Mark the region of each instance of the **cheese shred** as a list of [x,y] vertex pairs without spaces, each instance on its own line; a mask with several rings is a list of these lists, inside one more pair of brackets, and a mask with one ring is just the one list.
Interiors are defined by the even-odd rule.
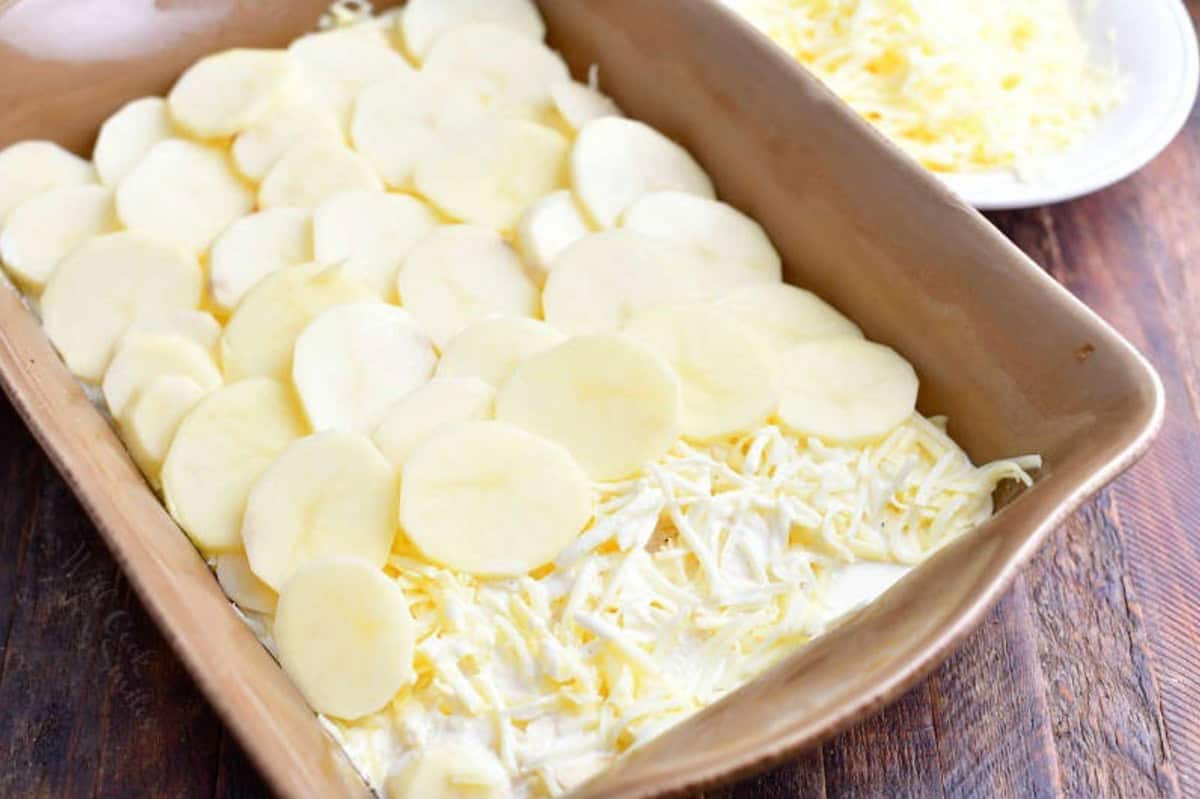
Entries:
[[1011,169],[1024,177],[1039,172],[1045,157],[1078,143],[1123,96],[1116,65],[1094,63],[1068,0],[742,0],[724,1],[819,77],[848,104],[922,164],[935,171],[960,172]]

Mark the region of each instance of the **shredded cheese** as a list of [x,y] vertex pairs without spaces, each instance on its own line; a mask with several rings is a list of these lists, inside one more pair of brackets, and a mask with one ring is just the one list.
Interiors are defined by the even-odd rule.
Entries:
[[1003,479],[1030,483],[1026,470],[1041,465],[1035,456],[975,467],[943,430],[944,420],[913,416],[881,442],[866,447],[842,447],[796,438],[771,425],[751,435],[702,447],[681,443],[635,480],[595,485],[600,498],[595,522],[546,574],[503,580],[484,580],[432,565],[413,551],[396,551],[386,569],[408,596],[417,627],[416,681],[379,714],[353,723],[324,720],[375,788],[432,743],[468,742],[492,751],[511,777],[515,797],[557,796],[604,768],[609,762],[730,692],[826,629],[847,611],[869,600],[911,567],[991,516],[993,490]]
[[724,1],[822,79],[832,90],[901,147],[933,171],[960,172],[1012,168],[1025,177],[1038,171],[1045,157],[1077,143],[1121,97],[1123,92],[1115,64],[1093,64],[1069,0],[731,0]]

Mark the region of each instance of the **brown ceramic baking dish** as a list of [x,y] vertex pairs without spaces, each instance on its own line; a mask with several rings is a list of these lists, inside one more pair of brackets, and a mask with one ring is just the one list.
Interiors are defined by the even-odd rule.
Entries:
[[[952,432],[977,462],[1022,453],[1042,453],[1046,462],[1032,488],[1010,498],[990,522],[944,550],[873,605],[760,678],[627,758],[576,792],[580,797],[648,797],[683,791],[756,770],[831,735],[886,703],[936,665],[981,618],[1050,530],[1145,451],[1161,420],[1162,396],[1157,375],[1132,347],[998,234],[989,224],[887,144],[774,47],[711,0],[540,0],[553,42],[579,73],[598,62],[604,86],[628,112],[678,138],[709,168],[724,198],[762,221],[785,256],[788,279],[818,292],[859,322],[869,336],[901,351],[921,372],[921,410],[950,415]],[[353,796],[367,791],[279,668],[235,615],[203,562],[147,488],[113,432],[66,370],[12,286],[0,285],[0,372],[5,390],[74,490],[173,646],[274,788],[283,796]],[[191,61],[207,52],[237,44],[280,45],[313,26],[326,0],[178,0],[168,3],[132,3],[127,0],[0,0],[0,146],[24,138],[49,138],[88,155],[99,123],[130,97],[163,92]]]

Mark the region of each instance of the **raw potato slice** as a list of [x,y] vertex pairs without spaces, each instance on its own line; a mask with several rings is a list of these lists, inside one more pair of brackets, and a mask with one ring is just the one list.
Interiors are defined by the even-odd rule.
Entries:
[[560,190],[549,194],[532,204],[526,209],[518,223],[516,231],[520,248],[526,263],[534,272],[539,284],[543,284],[555,259],[568,247],[591,232],[570,191]]
[[463,421],[491,419],[494,411],[495,388],[478,378],[436,378],[405,396],[390,408],[372,436],[376,446],[395,466],[400,467],[417,448],[428,439]]
[[203,279],[199,264],[186,253],[136,232],[124,231],[91,238],[59,263],[41,298],[41,309],[45,330],[73,374],[84,380],[95,382],[101,378],[112,356],[116,344],[130,324],[141,315],[195,308],[201,300]]
[[272,614],[276,611],[278,596],[276,592],[260,580],[251,570],[246,556],[241,552],[221,554],[217,557],[215,570],[218,581],[227,596],[244,611]]
[[708,305],[691,305],[659,308],[633,321],[626,329],[626,333],[644,343],[664,357],[674,370],[680,381],[682,394],[682,434],[690,439],[704,440],[758,429],[775,410],[778,403],[778,391],[772,355],[740,322]]
[[348,127],[355,98],[366,86],[412,71],[412,67],[401,54],[393,50],[386,34],[376,26],[360,24],[344,28],[306,35],[294,41],[288,48],[303,64],[309,80],[314,81],[316,91],[344,129]]
[[280,50],[250,49],[232,49],[205,57],[193,64],[179,79],[169,94],[167,100],[172,117],[185,130],[200,139],[216,139],[231,136],[261,121],[282,101],[294,82],[300,80],[299,65],[290,53]]
[[276,163],[264,178],[259,190],[258,201],[261,208],[288,207],[313,208],[339,193],[358,190],[383,191],[383,185],[367,160],[343,145],[320,141],[303,142],[288,150]]
[[336,429],[370,434],[396,400],[430,381],[437,359],[432,342],[407,311],[381,302],[370,301],[339,305],[323,312],[310,323],[296,341],[292,368],[293,380],[310,422],[315,430]]
[[243,299],[226,325],[220,344],[221,359],[227,379],[232,382],[246,377],[263,376],[287,380],[290,374],[294,341],[313,319],[329,307],[372,297],[369,290],[345,276],[341,269],[313,263],[281,270],[262,279]]
[[490,751],[474,745],[447,742],[424,747],[416,760],[400,773],[389,778],[385,785],[386,799],[502,799],[509,794],[509,778],[502,765]]
[[214,243],[210,254],[209,285],[213,301],[222,311],[231,312],[250,289],[266,276],[286,267],[296,266],[313,261],[313,238],[311,212],[300,208],[275,208],[249,215],[238,220],[228,227]]
[[397,472],[366,437],[342,431],[326,431],[302,438],[289,445],[255,482],[247,501],[242,530],[246,554],[254,574],[277,591],[298,569],[322,558],[341,555],[359,557],[379,570],[385,563],[396,533]]
[[126,406],[118,422],[122,438],[138,466],[152,483],[157,484],[162,464],[177,430],[183,419],[208,392],[192,378],[176,373],[156,377],[147,383]]
[[371,564],[355,558],[329,558],[300,571],[280,592],[273,628],[282,667],[294,681],[314,711],[350,721],[374,712],[385,706],[400,688],[413,679],[414,636],[410,611],[402,589]]
[[443,35],[456,28],[478,23],[484,23],[500,26],[514,33],[539,42],[545,37],[545,26],[535,5],[529,0],[411,0],[404,7],[401,19],[405,45],[410,54],[419,62],[425,59],[436,41]]
[[494,315],[536,317],[539,305],[537,289],[523,270],[519,257],[499,235],[487,229],[465,225],[439,227],[413,247],[399,273],[397,283],[400,300],[430,335],[439,348],[443,348],[455,334],[473,322]]
[[715,191],[707,174],[684,148],[645,123],[619,117],[603,117],[586,124],[576,139],[570,160],[571,176],[576,194],[594,221],[602,227],[614,227],[623,212],[636,200],[648,193],[671,189],[715,199]]
[[630,231],[616,230],[588,235],[569,247],[553,262],[544,288],[543,301],[546,322],[569,335],[619,331],[635,315],[661,304],[675,304],[706,299],[711,295],[705,274],[715,268],[689,250]]
[[199,549],[206,553],[239,551],[242,547],[240,530],[247,497],[257,478],[292,441],[306,434],[307,428],[289,387],[270,379],[250,379],[228,385],[207,396],[183,419],[170,446],[162,470],[163,493],[168,510]]
[[43,192],[63,186],[96,183],[96,175],[91,164],[57,145],[47,141],[22,141],[0,150],[0,224],[4,223],[9,213],[20,204]]
[[549,562],[575,539],[593,514],[593,497],[586,476],[564,447],[508,424],[494,421],[466,422],[425,442],[404,465],[401,482],[400,521],[408,538],[423,554],[437,563],[473,574],[491,576],[519,576]]
[[93,153],[93,161],[101,182],[114,190],[125,177],[157,143],[175,136],[166,101],[158,97],[144,97],[128,103],[106,120],[100,129]]
[[680,383],[664,358],[630,337],[611,335],[578,336],[521,364],[499,392],[496,403],[496,417],[565,445],[593,480],[616,480],[633,474],[645,464],[666,452],[679,436],[682,410]]
[[415,244],[437,226],[438,219],[428,206],[411,196],[359,191],[340,194],[325,202],[313,212],[313,229],[315,260],[328,264],[340,263],[347,274],[377,292],[382,300],[394,299],[397,273],[404,259]]
[[782,355],[803,341],[827,338],[862,338],[861,330],[851,321],[811,292],[783,283],[765,283],[745,286],[736,290],[720,302],[718,308],[738,319],[777,354]]
[[560,344],[566,337],[545,323],[535,319],[516,317],[499,317],[480,321],[461,331],[450,341],[437,365],[436,376],[446,378],[479,378],[498,388],[504,384],[518,364],[530,357]]
[[910,416],[914,410],[919,384],[912,366],[888,347],[858,339],[845,338],[811,341],[798,345],[783,356],[778,367],[782,386],[779,415],[784,424],[799,434],[815,436],[831,441],[853,443],[882,437]]
[[484,97],[491,111],[511,116],[538,118],[553,108],[550,88],[552,84],[570,79],[570,74],[560,55],[540,42],[495,24],[473,24],[456,28],[439,38],[427,56],[423,68],[426,72],[461,76],[468,79],[482,78],[487,82]]
[[561,186],[568,143],[561,135],[546,127],[522,120],[490,119],[463,128],[454,133],[436,153],[417,167],[414,178],[417,190],[447,215],[460,220],[507,232],[515,226],[525,208],[536,199]]
[[102,386],[103,396],[113,418],[121,417],[130,401],[138,391],[160,376],[175,374],[190,378],[207,393],[223,384],[221,375],[209,351],[192,341],[178,335],[146,334],[131,339],[117,351],[104,376]]
[[149,311],[135,319],[126,330],[117,344],[118,350],[126,346],[136,338],[147,335],[170,335],[182,337],[202,347],[206,352],[215,353],[222,327],[212,315],[198,310],[184,309],[182,310]]
[[668,239],[678,244],[694,248],[707,259],[742,265],[776,281],[781,279],[782,269],[781,257],[760,225],[754,220],[732,207],[721,202],[678,191],[663,191],[648,194],[634,202],[624,213],[620,226],[645,234]]
[[60,261],[86,239],[118,229],[111,191],[99,186],[80,185],[62,187],[37,195],[18,206],[10,213],[0,233],[0,259],[18,284],[31,293],[39,293]]
[[189,141],[170,139],[156,144],[121,183],[116,193],[117,216],[129,228],[177,245],[197,254],[203,253],[217,236],[232,222],[254,207],[254,194],[233,174],[224,151]]
[[411,187],[415,167],[435,151],[447,133],[488,115],[487,107],[481,98],[486,96],[487,86],[479,80],[421,72],[397,76],[366,88],[356,100],[350,134],[354,147],[370,161],[386,183],[393,188],[404,189]]
[[337,145],[345,143],[342,128],[335,114],[318,100],[284,105],[259,122],[240,133],[234,141],[231,152],[235,166],[241,175],[255,182],[261,182],[286,151],[297,144],[307,141],[315,141]]
[[568,80],[551,84],[550,91],[555,107],[562,118],[574,132],[578,132],[590,121],[604,117],[623,117],[622,111],[610,97],[585,84]]

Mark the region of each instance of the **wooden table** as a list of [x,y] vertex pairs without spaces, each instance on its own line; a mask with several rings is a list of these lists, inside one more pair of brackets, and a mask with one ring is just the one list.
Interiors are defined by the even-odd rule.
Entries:
[[[783,768],[707,797],[1014,796],[1140,797],[1200,795],[1200,374],[1200,119],[1196,117],[1168,151],[1137,176],[1090,198],[1057,207],[995,215],[993,221],[1066,286],[1121,330],[1156,364],[1167,387],[1167,423],[1159,441],[1144,461],[1102,493],[1055,534],[985,623],[942,668],[884,712]],[[230,797],[263,795],[267,790],[151,623],[76,502],[6,401],[0,398],[0,759],[0,797]]]

